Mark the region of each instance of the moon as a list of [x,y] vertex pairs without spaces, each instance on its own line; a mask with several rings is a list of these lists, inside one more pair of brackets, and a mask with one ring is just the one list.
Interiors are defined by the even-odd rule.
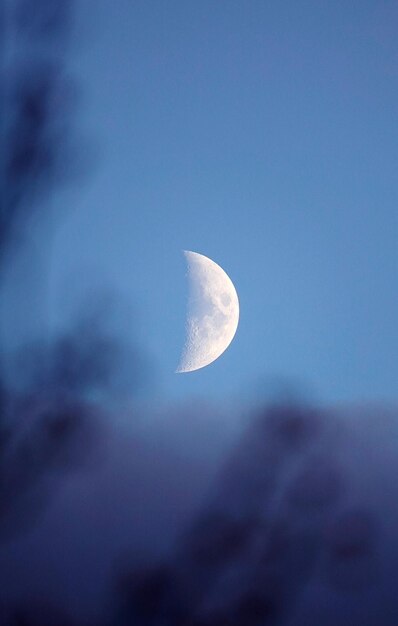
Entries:
[[188,267],[189,293],[186,329],[186,339],[179,364],[176,373],[190,372],[205,367],[217,359],[229,346],[237,330],[239,318],[239,302],[236,290],[230,278],[220,266],[209,258],[201,254],[184,250]]

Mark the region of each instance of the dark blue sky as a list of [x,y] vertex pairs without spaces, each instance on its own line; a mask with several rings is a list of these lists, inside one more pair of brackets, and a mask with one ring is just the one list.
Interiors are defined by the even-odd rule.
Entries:
[[[63,621],[51,615],[51,606],[64,607],[91,622],[97,612],[109,623],[129,623],[142,608],[145,623],[163,619],[252,622],[257,611],[279,623],[389,625],[397,623],[397,411],[385,407],[397,401],[398,331],[397,94],[398,50],[396,2],[203,0],[77,0],[70,48],[67,0],[18,0],[6,13],[5,140],[2,242],[7,245],[0,268],[0,418],[0,467],[1,624],[38,610],[37,624]],[[240,326],[231,347],[214,364],[192,374],[174,375],[183,345],[188,288],[183,248],[202,253],[220,264],[234,280],[241,304]],[[314,403],[257,401],[279,389],[281,379],[308,394]],[[77,83],[76,100],[63,76],[64,68]]]
[[[330,2],[302,1],[175,1],[87,0],[79,3],[71,68],[81,85],[79,128],[91,138],[99,159],[96,171],[87,184],[53,200],[66,210],[50,251],[52,324],[62,321],[73,299],[97,286],[114,286],[134,312],[131,329],[153,362],[158,393],[166,398],[194,395],[227,396],[258,391],[263,383],[277,377],[292,379],[328,401],[395,397],[398,366],[397,298],[398,242],[398,123],[398,6],[394,1]],[[206,369],[179,377],[174,374],[183,342],[186,295],[183,248],[209,255],[229,273],[240,297],[241,317],[236,337],[224,356]]]

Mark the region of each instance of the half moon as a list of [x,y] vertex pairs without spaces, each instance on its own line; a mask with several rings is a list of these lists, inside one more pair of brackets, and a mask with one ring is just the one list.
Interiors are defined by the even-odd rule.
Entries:
[[236,332],[239,319],[239,302],[236,290],[231,280],[223,269],[213,261],[204,255],[190,251],[184,251],[188,266],[189,288],[189,296],[186,329],[186,340],[179,365],[176,372],[181,373],[193,371],[207,366],[219,357],[230,344]]

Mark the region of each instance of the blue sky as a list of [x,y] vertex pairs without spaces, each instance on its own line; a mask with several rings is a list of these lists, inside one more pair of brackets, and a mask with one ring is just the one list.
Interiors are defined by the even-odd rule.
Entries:
[[[159,395],[166,398],[220,397],[260,393],[276,378],[291,380],[325,401],[396,399],[398,362],[397,299],[398,241],[398,127],[397,122],[398,76],[397,4],[392,1],[335,2],[225,1],[86,0],[79,4],[70,68],[80,84],[81,96],[77,125],[90,139],[97,163],[94,173],[82,187],[52,200],[64,212],[48,252],[51,281],[51,324],[61,324],[73,299],[98,287],[113,287],[132,310],[131,335],[139,340],[152,364],[153,383]],[[215,260],[227,271],[236,286],[241,306],[240,324],[233,343],[220,359],[203,370],[177,377],[174,373],[183,344],[187,287],[182,249],[197,251]]]

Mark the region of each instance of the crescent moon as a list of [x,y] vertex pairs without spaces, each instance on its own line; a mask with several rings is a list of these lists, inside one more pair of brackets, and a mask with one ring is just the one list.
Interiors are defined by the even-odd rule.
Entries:
[[229,346],[236,332],[239,319],[239,302],[236,290],[230,278],[222,268],[208,257],[192,251],[184,251],[188,267],[189,289],[190,293],[188,303],[188,308],[186,328],[186,340],[176,373],[190,372],[205,367],[217,359]]

